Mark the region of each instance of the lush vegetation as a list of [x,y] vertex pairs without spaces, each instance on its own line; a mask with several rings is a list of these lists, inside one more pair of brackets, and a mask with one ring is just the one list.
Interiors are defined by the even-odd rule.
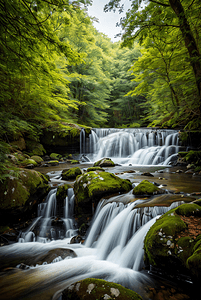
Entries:
[[[150,122],[150,126],[165,126],[170,127],[181,126],[190,129],[199,129],[201,122],[201,56],[200,52],[201,32],[201,4],[199,0],[151,0],[147,1],[137,0],[133,0],[131,4],[131,9],[127,12],[126,17],[121,20],[121,24],[124,30],[124,46],[132,46],[134,40],[138,40],[141,46],[141,55],[131,68],[136,86],[127,94],[134,96],[143,96],[147,99],[143,105],[145,112],[147,121]],[[123,10],[123,1],[116,0],[112,0],[105,6],[105,10],[118,9]]]
[[[8,144],[21,138],[33,141],[39,141],[44,128],[73,128],[73,123],[95,127],[123,127],[156,126],[171,127],[180,126],[190,129],[198,129],[200,125],[201,97],[200,37],[201,33],[201,4],[199,0],[189,1],[162,0],[146,1],[144,8],[139,9],[138,4],[144,1],[133,0],[130,10],[121,22],[125,32],[123,45],[118,42],[113,44],[109,38],[95,29],[93,25],[93,20],[87,15],[87,6],[93,1],[43,0],[3,0],[0,4],[0,20],[1,24],[0,41],[0,80],[1,84],[0,95],[0,169],[5,168],[5,155],[9,151]],[[121,1],[113,0],[104,8],[107,10],[116,8],[122,10]]]

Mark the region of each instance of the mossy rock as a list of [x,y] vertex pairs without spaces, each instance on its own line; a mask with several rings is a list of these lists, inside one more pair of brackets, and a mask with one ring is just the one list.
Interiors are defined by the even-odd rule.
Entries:
[[187,216],[187,217],[190,216],[201,216],[201,208],[198,204],[194,203],[189,203],[191,204],[184,204],[179,206],[175,211],[178,215]]
[[18,215],[25,218],[29,216],[24,215],[27,211],[31,211],[47,194],[50,189],[47,178],[42,174],[33,170],[19,169],[17,172],[16,170],[14,175],[7,178],[4,182],[0,184],[0,220],[1,224],[8,224],[13,221],[16,222],[16,218],[18,218]]
[[131,182],[120,178],[111,173],[103,171],[99,172],[100,171],[92,171],[84,174],[76,178],[76,183],[75,181],[74,188],[75,196],[77,200],[78,204],[80,202],[87,202],[92,199],[97,201],[99,200],[104,196],[105,196],[116,193],[123,192],[127,192],[131,190],[132,186]]
[[57,190],[56,197],[57,201],[61,201],[65,199],[68,193],[68,189],[73,187],[69,184],[65,184],[60,186],[57,188]]
[[165,191],[161,189],[152,183],[147,180],[143,180],[141,183],[136,186],[133,190],[133,194],[136,195],[149,195],[160,194],[165,193]]
[[113,161],[109,158],[104,158],[94,163],[93,167],[98,167],[96,166],[105,167],[114,167],[115,165]]
[[70,160],[70,163],[73,164],[79,164],[79,161],[77,160]]
[[51,153],[50,156],[51,159],[54,160],[58,160],[62,158],[62,155],[57,153]]
[[59,161],[57,160],[50,160],[52,161],[48,161],[47,164],[47,165],[51,166],[55,166],[59,165]]
[[124,287],[119,284],[118,284],[100,279],[91,278],[87,278],[87,279],[82,280],[75,283],[71,285],[66,289],[62,292],[62,299],[66,299],[83,300],[85,299],[90,300],[114,299],[123,300],[142,300],[141,296],[140,296],[135,292]]
[[72,168],[68,170],[64,170],[62,173],[62,180],[71,180],[76,178],[77,176],[82,174],[82,172],[80,168],[78,167],[74,167],[76,168]]
[[40,156],[34,155],[35,156],[31,156],[31,160],[32,158],[37,164],[41,164],[43,161],[43,160]]
[[87,172],[94,171],[106,171],[104,169],[98,166],[96,167],[91,167],[87,169]]
[[190,231],[188,231],[189,224],[189,220],[196,218],[199,220],[199,215],[195,216],[195,211],[201,211],[201,208],[195,204],[190,203],[188,204],[184,204],[168,212],[159,218],[150,229],[147,234],[144,241],[145,256],[145,260],[152,265],[163,269],[167,272],[175,275],[178,274],[186,274],[189,276],[201,276],[201,229],[200,234],[196,232],[194,237]]
[[26,159],[21,162],[21,166],[26,167],[30,165],[36,166],[39,164],[33,159]]

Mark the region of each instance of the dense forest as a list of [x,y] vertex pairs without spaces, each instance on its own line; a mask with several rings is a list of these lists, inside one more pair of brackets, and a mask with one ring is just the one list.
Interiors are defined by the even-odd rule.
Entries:
[[[0,9],[1,34],[0,43],[0,79],[1,85],[0,94],[0,165],[3,166],[8,144],[22,136],[37,140],[44,128],[69,124],[76,124],[94,127],[136,127],[145,126],[175,128],[176,127],[191,130],[199,129],[201,121],[201,59],[200,55],[201,35],[201,5],[200,0],[154,0],[146,1],[146,5],[140,8],[141,1],[135,0],[131,1],[131,8],[120,21],[124,34],[121,42],[114,43],[105,35],[97,31],[93,25],[93,18],[88,17],[87,6],[93,1],[43,0],[0,0]],[[112,10],[124,10],[120,0],[112,0],[104,7],[105,11]]]

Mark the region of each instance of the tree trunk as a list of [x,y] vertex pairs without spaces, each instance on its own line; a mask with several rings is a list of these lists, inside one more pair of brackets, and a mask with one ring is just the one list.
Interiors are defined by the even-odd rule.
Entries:
[[179,20],[180,29],[185,42],[185,45],[188,51],[190,58],[191,64],[193,68],[194,73],[197,86],[199,95],[199,102],[200,100],[199,106],[200,112],[201,114],[201,56],[199,52],[198,47],[195,40],[189,24],[187,19],[185,15],[185,12],[180,0],[169,0],[170,5],[172,9],[173,9]]

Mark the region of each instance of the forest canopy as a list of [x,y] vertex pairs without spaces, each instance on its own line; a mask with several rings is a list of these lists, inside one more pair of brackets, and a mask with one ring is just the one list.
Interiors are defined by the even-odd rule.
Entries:
[[[131,8],[126,12],[126,16],[119,21],[124,31],[122,42],[113,43],[106,35],[97,31],[94,26],[94,19],[88,15],[87,7],[93,1],[43,0],[1,0],[0,5],[0,20],[1,24],[0,39],[0,80],[1,84],[0,97],[0,132],[1,150],[8,143],[21,137],[37,141],[45,128],[67,124],[77,124],[95,127],[135,127],[144,126],[193,129],[200,129],[201,93],[201,62],[200,57],[201,13],[201,4],[199,0],[154,0],[146,1],[143,7],[138,6],[144,1],[136,0],[131,1]],[[105,11],[113,9],[122,10],[123,1],[112,0],[105,7]]]

